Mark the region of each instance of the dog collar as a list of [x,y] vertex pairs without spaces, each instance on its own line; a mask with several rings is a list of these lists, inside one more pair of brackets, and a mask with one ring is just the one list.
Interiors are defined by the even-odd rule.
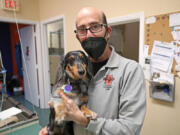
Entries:
[[68,84],[64,85],[61,87],[62,91],[63,89],[65,93],[70,93],[72,89],[71,85],[66,85]]

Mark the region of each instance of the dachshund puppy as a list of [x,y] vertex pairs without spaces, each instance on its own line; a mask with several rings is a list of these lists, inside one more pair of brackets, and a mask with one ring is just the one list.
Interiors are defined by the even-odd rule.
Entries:
[[97,115],[96,113],[92,111],[85,107],[86,102],[87,104],[88,98],[88,85],[92,77],[92,66],[90,61],[88,58],[82,51],[78,50],[79,51],[74,51],[68,52],[65,56],[58,69],[55,84],[54,86],[51,100],[49,102],[50,110],[50,114],[48,127],[49,135],[74,135],[73,130],[73,122],[65,120],[67,109],[65,104],[63,100],[59,97],[59,93],[60,91],[64,93],[65,95],[74,100],[77,105],[81,108],[81,110],[87,118],[94,119],[96,119]]

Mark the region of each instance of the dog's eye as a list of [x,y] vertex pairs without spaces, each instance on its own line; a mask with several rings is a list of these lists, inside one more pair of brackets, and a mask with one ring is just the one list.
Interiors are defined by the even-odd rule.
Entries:
[[73,56],[68,57],[71,59],[75,59],[75,56],[71,55]]
[[71,58],[68,60],[70,65],[72,66],[74,62],[74,58]]
[[79,54],[80,57],[83,57],[83,54]]
[[86,60],[83,54],[80,54],[79,56],[79,60],[80,58],[83,62],[84,61]]
[[69,56],[67,60],[70,65],[72,65],[75,58],[74,56],[70,56],[70,58]]
[[82,63],[87,64],[87,59],[86,58],[82,56],[81,59]]

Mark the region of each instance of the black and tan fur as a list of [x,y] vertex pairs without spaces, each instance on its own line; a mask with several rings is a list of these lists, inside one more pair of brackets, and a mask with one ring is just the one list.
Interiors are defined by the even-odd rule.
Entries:
[[69,93],[63,93],[67,96],[75,101],[76,103],[81,109],[85,116],[94,119],[96,119],[97,115],[93,112],[87,108],[85,106],[88,100],[88,88],[89,82],[92,76],[92,69],[91,64],[88,58],[83,52],[78,50],[79,51],[72,51],[66,54],[58,69],[56,79],[52,96],[52,98],[49,102],[50,109],[49,126],[48,124],[49,135],[74,135],[73,130],[73,122],[67,121],[65,121],[66,114],[67,110],[66,106],[64,102],[59,96],[59,91],[63,92],[62,87],[65,84],[71,85],[73,90]]

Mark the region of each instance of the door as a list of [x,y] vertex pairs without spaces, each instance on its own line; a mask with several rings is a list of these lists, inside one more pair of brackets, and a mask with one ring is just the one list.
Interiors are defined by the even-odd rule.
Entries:
[[38,78],[37,70],[38,72],[37,65],[37,56],[36,47],[37,49],[35,42],[35,38],[34,27],[32,26],[28,26],[20,29],[21,40],[22,50],[23,56],[22,54],[23,60],[23,69],[24,87],[25,99],[32,103],[33,105],[38,106],[39,106],[38,85],[37,80],[38,80],[37,76]]
[[46,25],[46,29],[47,35],[46,35],[48,47],[49,65],[49,73],[50,81],[51,91],[55,82],[56,74],[59,64],[60,58],[61,60],[64,54],[64,34],[63,19],[59,19],[61,20],[58,20],[51,22]]
[[136,61],[139,62],[139,21],[134,22],[121,24],[114,25],[110,27],[112,27],[111,35],[109,40],[109,44],[113,46],[120,55],[125,57]]

